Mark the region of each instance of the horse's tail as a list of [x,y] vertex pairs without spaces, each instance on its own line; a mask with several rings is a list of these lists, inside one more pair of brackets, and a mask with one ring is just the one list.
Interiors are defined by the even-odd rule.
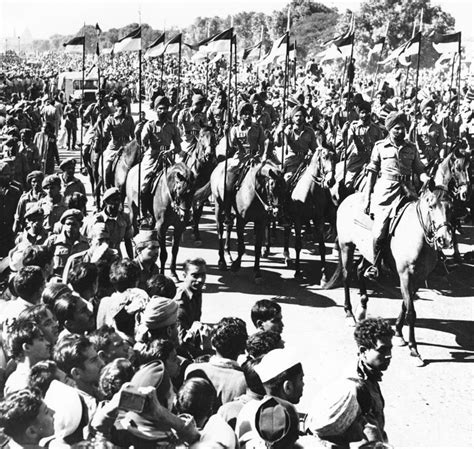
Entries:
[[209,180],[205,185],[198,189],[196,191],[193,198],[193,202],[198,204],[203,202],[207,200],[211,193],[211,184]]
[[324,286],[325,289],[332,289],[337,288],[342,286],[342,267],[341,250],[339,244],[338,239],[336,236],[335,246],[337,246],[338,252],[338,261],[337,266],[335,271],[331,277]]

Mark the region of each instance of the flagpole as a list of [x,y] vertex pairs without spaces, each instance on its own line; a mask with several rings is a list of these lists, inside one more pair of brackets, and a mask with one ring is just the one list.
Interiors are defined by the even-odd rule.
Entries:
[[238,112],[237,113],[238,106],[238,77],[237,72],[238,68],[237,63],[237,51],[236,36],[235,34],[233,38],[234,50],[234,91],[235,113],[235,121],[237,121],[238,117],[237,118]]
[[[139,109],[139,113],[138,124],[141,120],[142,104],[141,98],[142,84],[142,41],[141,28],[140,30],[140,47],[138,51],[139,69],[138,78],[138,91]],[[139,219],[142,215],[141,202],[141,172],[142,146],[141,139],[139,139],[139,147],[138,170],[138,183],[137,196],[138,214]],[[141,18],[141,12],[139,17]],[[140,27],[141,25],[141,20],[140,21]]]
[[[229,68],[228,79],[227,109],[227,116],[226,121],[225,128],[227,128],[226,135],[225,159],[224,162],[224,176],[223,193],[223,197],[224,211],[227,207],[226,200],[227,195],[226,190],[227,175],[228,163],[228,159],[230,143],[230,132],[231,116],[230,103],[231,93],[232,71],[232,62],[233,40],[231,36],[230,43]],[[230,219],[230,215],[228,218]],[[232,34],[233,36],[233,29]]]
[[161,89],[163,85],[163,81],[164,63],[164,53],[163,53],[160,58],[161,64],[160,85],[160,87]]
[[294,67],[294,88],[296,91],[297,87],[297,48],[297,43],[295,39],[294,48],[294,57],[293,61]]
[[375,76],[374,78],[372,91],[371,96],[371,101],[372,103],[377,83],[377,79],[380,67],[380,63],[387,39],[388,35],[389,23],[388,21],[386,28],[385,37],[380,51],[378,57]]
[[[342,185],[344,189],[345,184],[347,169],[347,139],[344,139],[344,136],[342,136],[344,145],[343,152],[344,150],[343,171],[343,176]],[[352,85],[354,78],[354,76],[349,76],[348,79],[349,83],[348,84],[348,95],[346,103],[346,118],[349,119],[349,113],[350,97],[352,89]],[[352,64],[355,36],[354,15],[352,12],[352,29],[353,31],[351,47],[351,52],[349,60],[349,65],[347,71],[349,71],[350,64]],[[355,75],[355,66],[354,68],[354,75]]]
[[281,166],[283,170],[284,164],[284,158],[287,151],[287,141],[285,137],[286,119],[287,112],[288,76],[289,54],[289,43],[290,39],[289,30],[286,30],[286,45],[284,81],[283,102],[282,112],[283,126],[283,142],[281,156]]
[[83,122],[84,107],[85,95],[85,23],[84,21],[83,33],[84,39],[83,43],[82,66],[82,90],[81,113],[81,131],[80,154],[80,168],[82,171],[83,165],[83,127],[84,129]]
[[418,47],[417,61],[417,65],[415,83],[415,109],[414,130],[413,137],[415,144],[417,141],[417,135],[418,113],[418,108],[419,106],[418,95],[419,73],[421,49],[421,30],[420,33],[420,37]]
[[178,61],[178,76],[177,91],[177,95],[176,106],[179,107],[180,94],[181,80],[181,56],[182,50],[182,36],[181,34],[179,42]]
[[458,50],[459,61],[458,66],[458,81],[457,104],[457,111],[458,115],[460,111],[460,106],[461,86],[461,64],[462,60],[461,55],[461,41],[462,35],[460,31]]

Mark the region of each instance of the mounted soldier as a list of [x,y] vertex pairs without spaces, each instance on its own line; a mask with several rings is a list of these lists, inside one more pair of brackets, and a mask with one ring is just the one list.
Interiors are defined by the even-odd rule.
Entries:
[[178,115],[177,124],[183,139],[183,150],[187,153],[195,144],[200,131],[203,126],[208,126],[208,122],[204,108],[206,104],[206,99],[204,95],[200,94],[194,94],[192,98],[192,103],[190,107],[182,110]]

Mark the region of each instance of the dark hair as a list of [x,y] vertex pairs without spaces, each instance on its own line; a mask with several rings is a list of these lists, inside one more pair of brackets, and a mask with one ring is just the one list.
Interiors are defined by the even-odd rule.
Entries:
[[21,312],[18,317],[18,321],[19,320],[31,321],[38,325],[43,319],[47,318],[47,311],[49,310],[46,304],[36,304],[36,305],[29,307]]
[[246,345],[246,350],[250,357],[255,359],[266,354],[272,350],[276,349],[281,347],[281,336],[278,332],[272,331],[266,330],[268,331],[258,331],[248,337]]
[[98,269],[96,265],[92,263],[84,262],[80,262],[75,266],[69,274],[68,277],[69,282],[75,291],[80,294],[90,289],[97,280],[98,276]]
[[43,291],[42,296],[42,302],[47,305],[50,310],[53,310],[55,301],[64,295],[73,292],[66,284],[59,282],[49,282]]
[[211,341],[212,344],[218,353],[223,357],[231,359],[236,359],[238,355],[244,352],[246,343],[248,336],[245,322],[239,318],[229,317],[221,319],[214,329],[212,334]]
[[59,326],[61,329],[64,328],[66,322],[74,320],[77,303],[81,298],[71,293],[65,293],[58,298],[55,302],[53,307],[53,311],[58,321]]
[[303,369],[301,363],[299,363],[284,371],[274,378],[267,382],[266,382],[264,386],[266,391],[268,395],[279,397],[282,388],[285,381],[290,381],[294,382],[298,376],[302,373]]
[[107,351],[112,342],[112,336],[117,333],[116,329],[111,326],[103,325],[103,326],[95,330],[88,335],[89,338],[97,352],[102,351]]
[[79,368],[84,369],[84,364],[86,360],[85,353],[89,348],[93,346],[91,341],[86,337],[81,335],[73,334],[61,339],[55,346],[53,358],[60,369],[70,376],[73,368]]
[[37,363],[31,368],[28,379],[28,384],[29,388],[36,388],[41,391],[43,397],[44,397],[50,385],[53,380],[57,380],[57,373],[58,369],[57,365],[54,361],[50,360],[45,360]]
[[255,327],[257,327],[257,321],[267,321],[272,319],[281,313],[281,307],[275,300],[262,299],[255,303],[251,310],[251,319]]
[[20,360],[24,355],[23,344],[33,344],[33,340],[44,336],[43,332],[39,326],[32,321],[20,320],[16,320],[10,327],[8,331],[8,346],[12,357],[16,360]]
[[137,262],[126,258],[127,259],[120,260],[113,263],[110,270],[110,280],[114,287],[118,292],[122,292],[129,288],[135,287],[138,280],[140,276],[140,268]]
[[104,367],[101,372],[99,382],[99,390],[105,400],[110,400],[120,389],[123,384],[130,381],[134,374],[134,370],[130,361],[124,358],[117,358]]
[[42,403],[42,399],[39,392],[28,389],[24,389],[13,393],[6,399],[0,403],[0,426],[5,434],[13,438],[15,438],[25,433],[26,429],[37,419]]
[[189,259],[185,260],[185,261],[183,264],[183,270],[186,274],[187,273],[190,265],[202,267],[201,266],[207,267],[206,261],[202,258],[198,257],[197,258]]
[[85,211],[86,209],[87,201],[87,197],[83,194],[80,192],[73,192],[72,194],[67,196],[65,199],[65,203],[67,208],[70,209],[77,209],[81,211]]
[[161,360],[164,364],[174,349],[176,349],[174,344],[170,340],[166,339],[154,339],[138,350],[136,354],[136,359],[137,365],[143,365],[157,360]]
[[13,280],[14,288],[18,295],[19,296],[27,300],[33,298],[38,292],[44,284],[44,278],[40,266],[25,266],[15,275]]
[[242,368],[247,386],[251,391],[259,395],[264,396],[265,394],[265,390],[259,376],[255,370],[254,367],[260,363],[262,357],[252,359],[248,359],[242,364]]
[[162,274],[155,274],[147,280],[146,285],[146,290],[147,294],[151,297],[156,296],[164,297],[172,299],[175,297],[177,289],[174,281],[170,278]]
[[40,245],[32,245],[27,248],[24,252],[23,257],[23,266],[37,266],[43,268],[47,265],[52,263],[53,257],[53,253],[48,247]]
[[367,318],[357,323],[354,333],[354,337],[358,347],[363,346],[368,349],[372,349],[376,347],[377,340],[386,337],[393,337],[394,331],[388,322],[382,318],[378,317],[379,318]]
[[213,385],[206,379],[198,377],[194,377],[185,381],[185,382],[178,392],[176,406],[178,413],[187,413],[193,416],[197,423],[212,415],[214,404],[216,401],[216,391]]

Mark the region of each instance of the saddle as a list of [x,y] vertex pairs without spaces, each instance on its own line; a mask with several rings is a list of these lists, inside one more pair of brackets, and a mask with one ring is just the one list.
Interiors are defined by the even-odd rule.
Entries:
[[111,159],[105,170],[105,184],[106,186],[110,186],[114,184],[114,180],[113,177],[117,167],[118,163],[123,152],[123,146],[118,150],[117,150]]
[[246,175],[252,166],[256,165],[256,164],[260,163],[260,158],[257,156],[252,156],[247,159],[244,162],[241,168],[236,182],[234,186],[234,193],[235,193],[239,190]]
[[288,194],[289,192],[290,196],[294,189],[308,165],[308,161],[304,160],[305,161],[301,162],[297,169],[291,176],[287,182]]

